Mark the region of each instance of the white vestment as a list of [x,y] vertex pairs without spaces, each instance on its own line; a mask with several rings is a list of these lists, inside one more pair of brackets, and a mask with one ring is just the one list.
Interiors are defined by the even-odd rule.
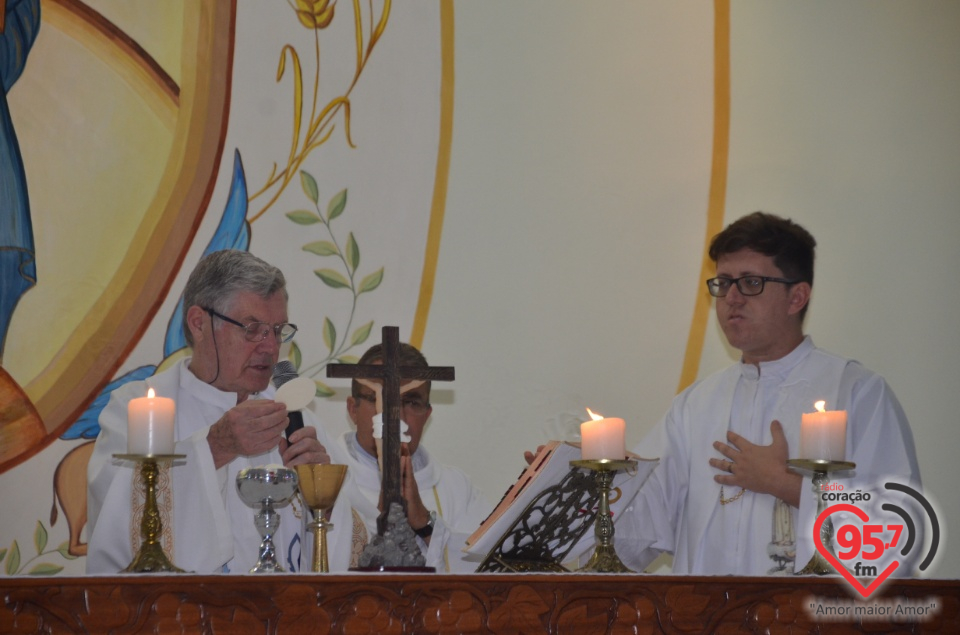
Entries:
[[[466,539],[476,530],[492,509],[481,492],[461,470],[436,463],[423,446],[419,446],[412,456],[414,471],[422,502],[428,510],[435,511],[437,518],[428,547],[418,536],[417,542],[426,559],[426,566],[436,567],[437,572],[467,573],[476,571],[481,561],[462,553]],[[368,453],[357,443],[355,431],[349,431],[340,438],[349,459],[348,473],[352,474],[362,496],[351,500],[352,507],[365,521],[368,534],[373,537],[377,531],[376,525],[381,487],[381,476],[376,458]]]
[[[759,364],[735,364],[692,385],[676,397],[666,415],[634,451],[642,456],[660,456],[660,464],[616,524],[615,544],[618,555],[631,568],[640,572],[660,550],[674,554],[673,573],[755,575],[767,575],[778,564],[771,554],[778,550],[796,552],[785,573],[801,570],[814,554],[813,528],[817,515],[817,502],[809,473],[803,478],[800,508],[778,506],[776,497],[747,491],[736,501],[720,505],[720,485],[712,478],[720,472],[708,464],[709,458],[725,458],[711,446],[716,441],[727,442],[726,433],[730,429],[756,445],[769,445],[772,441],[770,426],[773,419],[782,423],[791,458],[799,458],[801,414],[814,411],[814,402],[826,399],[828,410],[847,410],[846,460],[856,463],[855,471],[834,473],[830,481],[843,484],[846,491],[879,491],[881,482],[894,481],[920,488],[920,475],[912,434],[903,410],[883,378],[853,361],[816,349],[809,337],[783,359]],[[723,487],[727,500],[739,493],[739,487]],[[795,538],[795,546],[782,546]]]
[[[236,474],[243,468],[283,463],[277,448],[258,456],[240,456],[217,471],[207,440],[208,429],[237,404],[237,394],[220,390],[198,379],[189,369],[189,357],[166,370],[143,381],[129,382],[113,392],[99,419],[101,430],[88,466],[88,538],[87,572],[113,574],[129,566],[139,543],[140,509],[132,486],[139,473],[133,462],[116,459],[113,455],[127,453],[127,405],[131,399],[145,396],[151,386],[158,396],[174,399],[176,406],[174,454],[186,455],[162,473],[159,505],[164,526],[163,547],[175,566],[196,573],[246,573],[257,562],[261,537],[253,522],[256,510],[240,500],[236,487]],[[310,570],[310,559],[299,562],[302,540],[312,544],[312,533],[304,537],[303,528],[309,514],[298,500],[277,509],[282,520],[273,540],[278,561],[287,571]],[[335,529],[327,535],[331,570],[345,570],[348,566],[352,539],[350,506],[337,504],[332,512]],[[319,442],[329,450],[334,444],[310,411],[303,411],[305,424],[317,428]],[[276,390],[271,386],[253,398],[272,399]]]

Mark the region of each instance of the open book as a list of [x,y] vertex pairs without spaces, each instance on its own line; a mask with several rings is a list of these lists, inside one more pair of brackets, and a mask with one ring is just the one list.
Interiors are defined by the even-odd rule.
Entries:
[[[571,470],[570,461],[581,459],[580,444],[562,441],[550,441],[542,447],[531,463],[504,495],[500,502],[482,524],[466,541],[465,551],[475,555],[486,556],[497,544],[503,535],[510,530],[534,499],[546,489],[559,483]],[[610,498],[610,509],[614,516],[632,500],[641,486],[659,462],[659,459],[645,459],[628,452],[627,458],[638,461],[636,469],[617,472],[613,480]]]

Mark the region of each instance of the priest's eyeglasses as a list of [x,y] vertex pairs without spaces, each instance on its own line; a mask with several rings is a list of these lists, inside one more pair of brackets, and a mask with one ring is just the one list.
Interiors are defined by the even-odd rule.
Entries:
[[252,322],[248,324],[244,324],[217,312],[210,308],[204,308],[209,314],[244,330],[245,339],[250,342],[262,342],[272,332],[279,343],[289,342],[294,336],[298,329],[295,324],[285,323],[272,324],[261,322]]
[[800,280],[790,280],[781,278],[762,276],[750,275],[737,278],[719,277],[711,278],[706,281],[709,293],[714,297],[725,297],[734,283],[736,285],[741,295],[748,296],[755,296],[763,293],[765,282],[775,282],[789,285],[796,284]]
[[[417,416],[421,416],[426,413],[431,408],[431,404],[420,400],[410,399],[403,399],[401,402],[401,408],[408,413]],[[355,398],[369,403],[375,405],[376,403],[376,395],[361,393],[355,396]]]

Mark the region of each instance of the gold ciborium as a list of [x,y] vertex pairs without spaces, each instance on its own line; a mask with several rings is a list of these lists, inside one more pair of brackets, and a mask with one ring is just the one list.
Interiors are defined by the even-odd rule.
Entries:
[[326,536],[327,529],[333,529],[333,524],[326,519],[326,513],[335,503],[343,483],[347,469],[347,465],[325,464],[302,464],[294,466],[298,474],[300,491],[305,505],[312,510],[314,519],[308,526],[314,533],[314,547],[312,568],[314,572],[329,572]]

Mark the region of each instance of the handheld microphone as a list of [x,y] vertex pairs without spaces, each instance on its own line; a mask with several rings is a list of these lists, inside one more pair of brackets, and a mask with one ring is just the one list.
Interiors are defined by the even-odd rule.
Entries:
[[304,426],[303,417],[300,409],[306,406],[313,397],[314,391],[313,382],[305,378],[300,378],[293,363],[287,360],[276,363],[273,372],[273,383],[277,390],[276,400],[285,404],[288,408],[289,423],[284,434],[288,441],[293,433]]

